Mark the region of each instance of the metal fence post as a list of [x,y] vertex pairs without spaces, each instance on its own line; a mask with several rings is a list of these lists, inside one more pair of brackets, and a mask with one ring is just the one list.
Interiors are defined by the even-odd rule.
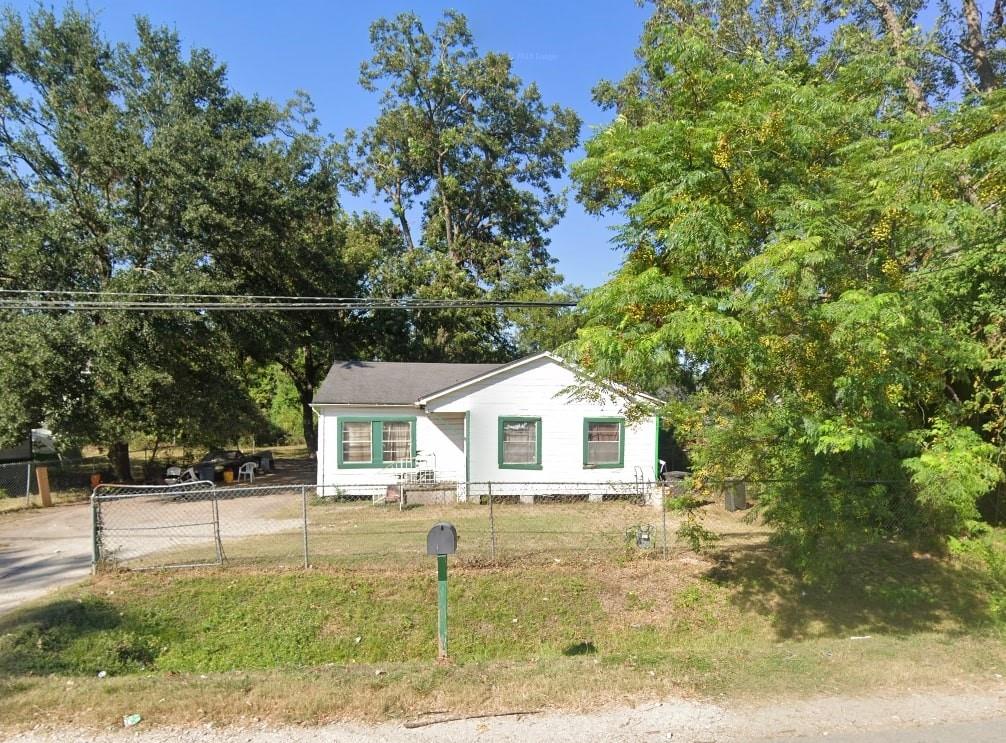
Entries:
[[31,506],[31,480],[32,464],[30,461],[27,463],[26,484],[25,492],[26,502],[26,506]]
[[100,558],[100,546],[98,508],[98,503],[96,495],[92,492],[91,501],[91,526],[92,550],[91,573],[95,576]]
[[493,500],[492,483],[488,481],[487,485],[489,505],[489,515],[491,538],[491,559],[495,564],[497,550]]
[[214,538],[218,565],[222,565],[224,560],[221,535],[218,498],[215,486],[211,492],[212,513],[214,533]]
[[308,529],[308,507],[306,485],[301,484],[302,513],[303,527],[303,549],[304,567],[306,570],[309,566],[309,552]]
[[668,554],[667,523],[667,498],[662,484],[659,488],[659,496],[661,500],[662,523],[663,539],[663,557],[666,561]]

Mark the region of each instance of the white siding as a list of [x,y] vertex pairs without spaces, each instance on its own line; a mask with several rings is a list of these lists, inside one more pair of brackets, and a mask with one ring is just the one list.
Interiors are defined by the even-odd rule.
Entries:
[[[550,482],[633,482],[638,469],[647,481],[655,478],[656,426],[654,417],[648,417],[634,424],[625,424],[624,466],[620,468],[585,468],[583,464],[583,427],[585,417],[623,417],[625,401],[605,392],[599,400],[576,400],[564,391],[581,380],[570,370],[546,357],[503,374],[492,377],[430,402],[427,409],[431,413],[470,411],[471,481]],[[541,469],[520,469],[500,468],[498,462],[498,436],[499,418],[509,416],[541,417],[542,445]]]
[[[583,466],[584,418],[624,417],[625,400],[604,390],[597,399],[581,400],[570,395],[569,388],[582,382],[573,371],[545,357],[432,400],[425,410],[412,406],[364,406],[318,405],[318,482],[320,486],[373,484],[378,486],[397,482],[403,470],[392,468],[338,468],[337,422],[340,417],[416,417],[416,445],[420,454],[434,454],[441,478],[464,482],[466,470],[465,443],[465,412],[470,414],[470,481],[478,483],[528,483],[519,489],[520,494],[575,492],[624,493],[626,488],[615,483],[629,483],[631,491],[638,474],[644,480],[653,480],[657,440],[656,422],[653,415],[625,426],[624,462],[622,467],[587,468]],[[499,418],[512,416],[541,418],[541,469],[515,469],[498,466]],[[529,483],[570,483],[573,488],[539,487]],[[485,489],[476,487],[471,492],[475,495]],[[604,484],[587,488],[586,483]]]
[[417,445],[420,453],[434,453],[436,457],[436,469],[441,472],[456,473],[456,481],[462,481],[465,477],[465,455],[464,451],[465,439],[464,431],[465,417],[463,413],[420,413],[417,422],[418,433],[417,438]]
[[389,467],[368,468],[338,467],[338,419],[343,417],[379,418],[396,417],[416,417],[416,447],[419,454],[435,454],[437,471],[456,480],[463,480],[465,472],[464,439],[464,413],[440,413],[429,415],[414,406],[366,406],[318,405],[318,451],[317,484],[321,486],[343,484],[394,484],[403,470]]

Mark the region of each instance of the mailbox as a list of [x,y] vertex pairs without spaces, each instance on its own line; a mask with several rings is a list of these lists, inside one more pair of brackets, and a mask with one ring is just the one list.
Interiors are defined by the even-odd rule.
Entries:
[[432,527],[427,536],[427,555],[445,555],[454,554],[456,550],[458,538],[456,528],[451,524],[447,522],[439,522]]

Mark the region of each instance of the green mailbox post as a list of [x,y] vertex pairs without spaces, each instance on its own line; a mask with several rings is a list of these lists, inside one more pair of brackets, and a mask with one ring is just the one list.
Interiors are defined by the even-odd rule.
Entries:
[[447,556],[456,552],[458,538],[456,528],[448,522],[439,522],[432,527],[427,536],[427,555],[437,556],[438,584],[438,658],[445,659],[448,654],[447,625]]

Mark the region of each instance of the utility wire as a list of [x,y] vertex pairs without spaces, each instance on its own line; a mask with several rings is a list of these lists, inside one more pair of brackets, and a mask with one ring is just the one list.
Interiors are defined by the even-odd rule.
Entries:
[[521,304],[575,306],[576,302],[564,302],[548,300],[530,300],[526,302],[519,300],[485,300],[479,299],[427,300],[411,298],[376,297],[348,297],[272,295],[212,294],[140,292],[93,290],[52,290],[30,289],[0,289],[0,300],[9,295],[21,296],[31,295],[78,297],[138,297],[158,299],[198,299],[259,301],[313,301],[327,303],[354,303],[376,302],[380,303],[423,302],[448,301],[462,303],[493,303],[506,305],[517,303]]
[[86,311],[107,310],[130,311],[365,311],[385,309],[401,310],[454,309],[477,309],[575,307],[577,303],[572,301],[534,300],[438,299],[377,297],[373,298],[307,296],[161,293],[144,292],[0,289],[0,310],[37,311]]
[[404,311],[456,309],[460,310],[571,307],[576,306],[572,304],[495,303],[475,304],[440,303],[418,304],[413,303],[356,305],[346,304],[309,304],[305,303],[287,304],[238,304],[218,303],[198,304],[156,303],[150,304],[128,303],[0,303],[0,310],[37,311],[188,311],[224,312],[271,311],[281,312],[296,311],[349,311],[400,310]]

